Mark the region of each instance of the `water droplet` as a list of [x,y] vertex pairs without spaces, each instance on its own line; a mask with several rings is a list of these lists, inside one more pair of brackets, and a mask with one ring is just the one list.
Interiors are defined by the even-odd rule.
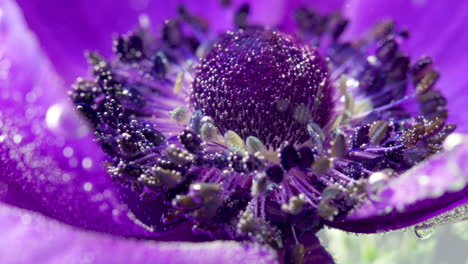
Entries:
[[48,129],[58,134],[66,133],[68,137],[71,136],[79,138],[84,136],[88,134],[89,130],[86,123],[78,115],[73,109],[73,108],[69,102],[64,102],[55,104],[48,108],[45,118],[45,122]]
[[419,175],[418,182],[421,187],[425,187],[426,186],[430,183],[430,179],[429,176],[425,175],[421,175],[420,177]]
[[92,190],[93,186],[92,183],[88,182],[85,182],[83,186],[84,190],[88,192]]
[[358,87],[359,85],[359,81],[356,80],[352,78],[349,78],[346,82],[346,86],[351,89],[354,89]]
[[65,182],[67,182],[71,180],[71,175],[68,173],[64,173],[62,176],[62,180]]
[[113,209],[112,211],[112,215],[114,216],[118,216],[120,213],[121,212],[117,209]]
[[465,137],[461,134],[457,133],[453,133],[447,137],[443,144],[445,150],[449,151],[453,149],[464,142],[465,141]]
[[370,175],[367,186],[367,191],[370,199],[374,201],[380,201],[381,199],[380,195],[383,190],[387,185],[390,178],[388,174],[382,171],[380,172],[376,172]]
[[18,144],[21,143],[22,139],[22,136],[18,134],[17,134],[15,135],[14,135],[13,139],[14,143]]
[[414,231],[416,236],[421,239],[427,239],[431,237],[434,231],[434,228],[431,226],[418,225],[414,227]]
[[63,107],[59,104],[54,104],[47,110],[46,117],[46,123],[49,128],[54,129],[58,127],[59,126],[60,116],[61,116],[63,111],[62,109]]
[[63,150],[63,155],[68,158],[72,157],[74,153],[74,150],[70,147],[65,147]]
[[143,14],[138,17],[139,21],[139,25],[143,28],[149,28],[151,26],[151,22],[150,19],[147,14]]
[[83,159],[82,162],[82,167],[86,169],[90,169],[93,165],[93,162],[91,158],[87,157]]

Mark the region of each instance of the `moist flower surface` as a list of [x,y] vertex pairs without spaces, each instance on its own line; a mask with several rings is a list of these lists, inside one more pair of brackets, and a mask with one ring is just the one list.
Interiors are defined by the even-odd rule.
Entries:
[[[44,62],[33,86],[22,78],[28,69],[15,66],[25,64],[34,56],[44,61],[43,55],[28,46],[26,59],[17,58],[4,86],[6,92],[2,101],[6,108],[2,113],[2,176],[7,185],[3,201],[16,206],[35,210],[74,226],[118,236],[160,240],[204,241],[231,240],[243,243],[226,242],[227,256],[246,253],[244,261],[299,263],[333,263],[333,259],[320,245],[315,233],[325,226],[361,233],[383,232],[416,225],[417,234],[436,224],[467,218],[467,176],[461,163],[466,154],[466,137],[454,130],[466,130],[443,93],[449,83],[439,84],[440,75],[436,62],[429,56],[414,57],[402,48],[412,33],[391,20],[381,20],[374,25],[366,24],[367,33],[358,34],[346,33],[349,21],[338,12],[318,12],[313,7],[295,3],[288,4],[284,15],[287,19],[270,23],[256,22],[249,5],[221,1],[214,7],[231,21],[222,25],[198,15],[187,5],[167,6],[177,12],[155,28],[148,16],[140,16],[139,27],[113,38],[113,55],[105,56],[93,51],[86,53],[92,76],[77,78],[69,95],[81,118],[74,113],[62,90],[52,88],[60,85],[50,65]],[[17,31],[24,26],[14,3],[6,2],[2,8],[10,13],[3,29],[7,56],[14,45],[25,45]],[[186,246],[186,252],[220,251],[218,242]],[[158,245],[162,258],[184,261],[175,254],[182,247]],[[139,243],[122,239],[115,242],[123,248]],[[204,252],[208,262],[224,257]],[[109,238],[103,238],[103,248],[115,243]],[[18,213],[4,213],[11,223]],[[76,231],[69,231],[85,241],[90,239]],[[146,252],[148,245],[143,243],[135,252]],[[43,86],[52,86],[50,94],[44,94]],[[25,102],[26,108],[6,106]],[[55,66],[66,66],[67,62],[56,61]],[[352,3],[350,8],[359,9],[360,4]]]

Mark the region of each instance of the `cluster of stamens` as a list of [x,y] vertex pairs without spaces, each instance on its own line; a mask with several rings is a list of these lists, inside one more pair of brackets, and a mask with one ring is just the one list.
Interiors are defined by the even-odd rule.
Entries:
[[[456,127],[446,123],[447,114],[444,97],[434,87],[438,77],[430,58],[425,57],[411,64],[409,58],[398,50],[398,44],[408,36],[406,32],[397,30],[392,22],[387,21],[378,25],[364,38],[352,44],[338,40],[348,22],[337,14],[321,16],[308,9],[297,10],[298,37],[292,37],[274,30],[251,27],[245,22],[246,8],[242,7],[236,16],[237,30],[218,37],[211,47],[206,40],[211,38],[202,22],[182,8],[178,18],[165,23],[160,37],[154,38],[145,27],[117,38],[114,47],[117,59],[110,62],[94,53],[88,54],[95,80],[77,80],[71,96],[80,111],[91,123],[102,148],[109,156],[108,171],[115,180],[130,186],[143,196],[161,195],[172,208],[165,214],[164,221],[169,222],[183,218],[193,222],[194,228],[218,238],[247,239],[269,244],[279,248],[286,237],[317,231],[322,225],[321,219],[338,222],[363,201],[377,199],[379,192],[386,183],[441,149],[441,143]],[[410,104],[418,104],[420,113],[415,115],[404,108]]]

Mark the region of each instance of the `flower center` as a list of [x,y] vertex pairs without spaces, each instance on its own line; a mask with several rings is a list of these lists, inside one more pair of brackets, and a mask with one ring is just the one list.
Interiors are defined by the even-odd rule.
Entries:
[[[381,204],[387,195],[386,188],[393,179],[442,149],[444,140],[456,127],[447,123],[446,99],[434,88],[439,75],[434,69],[430,58],[423,58],[412,65],[408,57],[398,50],[398,44],[407,34],[396,29],[391,21],[379,24],[364,38],[352,43],[338,40],[348,22],[339,15],[321,16],[308,8],[297,11],[298,36],[303,42],[283,33],[250,26],[245,19],[248,8],[242,7],[236,15],[236,25],[242,29],[220,35],[210,49],[206,50],[211,39],[201,20],[180,8],[178,17],[165,23],[160,37],[153,37],[146,25],[136,31],[116,38],[114,48],[117,58],[109,62],[94,52],[88,55],[95,76],[94,80],[79,79],[71,95],[77,107],[90,122],[102,148],[111,158],[106,164],[110,177],[126,186],[131,186],[143,200],[159,205],[162,198],[170,208],[163,207],[153,212],[144,212],[136,206],[135,215],[139,225],[145,224],[164,232],[185,220],[192,222],[194,232],[205,232],[215,238],[253,241],[268,244],[278,249],[293,236],[299,242],[302,236],[316,232],[326,223],[338,224],[363,203]],[[405,108],[416,103],[420,106],[419,116]],[[309,45],[318,47],[326,59]],[[293,262],[286,251],[285,262]],[[297,253],[301,259],[309,253]],[[197,59],[201,53],[206,54],[202,60]]]
[[301,43],[290,36],[280,32],[268,30],[250,29],[229,32],[221,36],[202,61],[196,70],[190,99],[194,108],[211,117],[222,133],[232,130],[240,135],[244,139],[249,136],[254,136],[260,139],[269,147],[278,148],[285,140],[290,143],[301,144],[309,138],[306,127],[308,122],[312,121],[323,127],[329,120],[333,110],[332,94],[333,88],[329,81],[327,63],[316,50]]

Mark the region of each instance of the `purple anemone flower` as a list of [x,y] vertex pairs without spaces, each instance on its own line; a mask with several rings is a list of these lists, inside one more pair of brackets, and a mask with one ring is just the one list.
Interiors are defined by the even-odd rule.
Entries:
[[356,233],[377,233],[414,226],[417,232],[436,224],[468,218],[468,170],[465,160],[468,156],[468,120],[463,108],[467,101],[468,78],[463,67],[468,59],[468,36],[462,32],[467,25],[468,5],[461,1],[379,1],[370,0],[328,1],[167,1],[56,1],[6,0],[0,1],[0,181],[1,263],[335,263],[315,235],[324,225]]

